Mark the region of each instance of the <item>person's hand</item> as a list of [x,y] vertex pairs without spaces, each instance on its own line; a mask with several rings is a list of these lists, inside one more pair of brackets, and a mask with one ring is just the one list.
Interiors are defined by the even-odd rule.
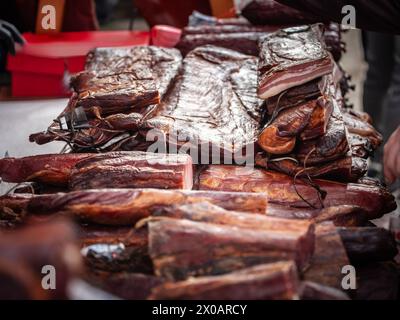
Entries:
[[394,183],[400,176],[400,125],[392,134],[387,142],[384,147],[384,155],[383,159],[384,165],[384,174],[386,182],[390,184]]
[[4,42],[6,51],[13,55],[15,55],[16,50],[15,48],[15,44],[18,43],[22,45],[26,42],[15,26],[3,20],[0,20],[0,42]]

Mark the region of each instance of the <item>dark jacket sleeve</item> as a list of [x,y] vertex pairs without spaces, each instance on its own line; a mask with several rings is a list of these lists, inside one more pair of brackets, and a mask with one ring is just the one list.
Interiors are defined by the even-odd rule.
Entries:
[[342,8],[346,5],[350,5],[354,6],[356,14],[356,26],[361,29],[387,33],[400,34],[400,0],[313,0],[276,0],[276,1],[286,5],[311,14],[340,23],[345,15],[346,14],[342,14]]

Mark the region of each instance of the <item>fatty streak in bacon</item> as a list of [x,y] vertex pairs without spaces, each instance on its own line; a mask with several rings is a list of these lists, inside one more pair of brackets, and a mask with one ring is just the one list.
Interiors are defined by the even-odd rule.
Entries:
[[175,300],[179,299],[192,300],[202,300],[206,299],[217,300],[260,300],[264,299],[291,300],[298,298],[298,279],[296,267],[294,263],[290,261],[283,261],[274,263],[260,265],[244,269],[223,275],[216,276],[200,277],[179,282],[171,283],[166,283],[153,289],[149,299]]
[[321,40],[321,32],[319,24],[310,26],[303,26],[284,29],[265,36],[260,42],[260,58],[259,71],[258,92],[259,98],[266,99],[276,95],[288,89],[308,82],[322,76],[333,72],[334,63],[329,53],[326,51],[325,46]]
[[276,109],[284,109],[297,106],[311,100],[315,100],[323,94],[328,86],[330,81],[330,75],[327,75],[308,82],[304,84],[290,88],[284,93],[277,95],[271,97],[266,100],[266,104],[268,115],[272,116]]
[[204,46],[194,50],[184,58],[182,70],[173,88],[168,94],[156,115],[144,123],[141,133],[145,136],[149,130],[154,129],[167,136],[167,141],[173,144],[174,137],[178,137],[177,146],[187,145],[187,140],[194,149],[205,144],[222,154],[226,152],[230,155],[240,152],[248,147],[252,147],[255,141],[261,117],[261,102],[257,97],[256,91],[257,73],[257,58],[241,54],[232,50],[211,46]]
[[[299,194],[310,203],[317,208],[321,207],[317,192],[313,187],[299,179],[296,180],[297,193],[294,184],[294,178],[284,174],[269,170],[246,167],[219,165],[210,165],[199,174],[199,190],[229,191],[262,192],[267,196],[269,202],[287,205],[294,207],[307,208],[310,206],[300,198]],[[370,185],[358,183],[342,183],[316,179],[312,181],[327,192],[326,197],[322,201],[325,207],[345,205],[356,206],[362,208],[370,220],[380,217],[384,214],[393,211],[396,207],[393,195],[384,187],[371,184]]]
[[84,161],[81,161],[72,169],[69,184],[70,190],[76,190],[106,188],[148,188],[171,189],[192,189],[193,181],[192,159],[189,155],[183,154],[159,154],[136,151],[130,152],[120,152],[122,151],[97,155]]
[[145,189],[100,189],[98,190],[88,190],[37,196],[33,196],[27,207],[27,211],[32,214],[39,213],[53,213],[62,212],[87,221],[107,225],[130,225],[134,224],[138,221],[151,215],[155,210],[180,204],[200,202],[208,201],[229,210],[234,210],[259,213],[265,213],[267,205],[267,198],[262,194],[227,192],[191,191],[175,190]]
[[182,280],[192,276],[213,275],[223,274],[246,267],[264,263],[276,262],[283,260],[295,260],[300,271],[308,265],[308,260],[302,260],[301,248],[295,247],[291,236],[283,233],[265,232],[264,230],[243,228],[232,226],[165,218],[159,218],[148,222],[149,234],[149,252],[153,262],[156,274],[171,280]]

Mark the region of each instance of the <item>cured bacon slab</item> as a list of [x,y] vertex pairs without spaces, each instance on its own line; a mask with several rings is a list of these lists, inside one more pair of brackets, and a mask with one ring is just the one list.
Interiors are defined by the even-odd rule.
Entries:
[[[71,98],[67,107],[60,115],[57,120],[52,123],[46,132],[37,133],[30,135],[30,141],[42,144],[57,140],[70,142],[72,147],[77,150],[102,147],[125,132],[136,132],[142,121],[158,108],[157,104],[169,89],[180,67],[182,58],[178,50],[149,46],[143,47],[137,46],[129,48],[98,48],[91,51],[87,56],[86,70],[73,79],[72,83],[77,91]],[[73,130],[60,126],[62,117],[70,117],[74,109],[83,107],[88,118],[88,126]]]
[[137,273],[130,273],[122,272],[118,273],[102,272],[91,272],[84,278],[89,282],[95,286],[100,288],[120,298],[127,300],[144,300],[148,298],[154,288],[159,286],[165,281],[159,277],[156,277],[152,275]]
[[298,299],[298,278],[295,263],[288,261],[284,261],[251,267],[224,275],[203,277],[196,278],[174,283],[166,283],[153,289],[150,299],[165,300],[165,299],[208,300],[274,300],[291,300]]
[[361,208],[353,205],[340,205],[342,206],[337,206],[325,208],[321,210],[318,214],[313,220],[315,223],[319,223],[327,221],[332,221],[335,226],[350,227],[365,226],[368,220],[368,216],[365,211]]
[[149,254],[152,259],[156,274],[171,280],[181,280],[192,276],[213,275],[223,274],[249,266],[283,260],[295,260],[298,267],[301,271],[308,266],[309,254],[304,254],[301,247],[293,247],[294,243],[290,235],[285,236],[283,232],[277,232],[244,228],[229,225],[222,225],[184,220],[165,218],[159,218],[148,221],[149,239]]
[[147,246],[147,233],[140,229],[134,229],[130,226],[108,226],[92,224],[81,224],[77,226],[78,232],[77,231],[79,242],[83,248],[95,244],[113,244],[115,245],[122,244],[126,247],[133,246]]
[[263,194],[220,192],[196,191],[167,190],[151,189],[101,189],[99,190],[88,190],[46,195],[34,196],[30,201],[27,208],[29,213],[42,213],[40,214],[62,212],[92,222],[107,225],[130,225],[134,224],[141,219],[148,217],[156,210],[160,208],[182,204],[208,201],[229,210],[234,210],[259,213],[266,213],[267,201]]
[[[141,241],[134,245],[126,246],[121,243],[117,244],[101,243],[93,244],[83,248],[81,250],[84,254],[86,265],[92,270],[97,270],[112,272],[135,272],[149,274],[153,273],[152,263],[148,254],[147,245],[147,238],[138,237]],[[134,236],[132,231],[132,237]],[[146,237],[147,233],[144,234]]]
[[367,161],[362,158],[350,156],[347,156],[343,158],[317,166],[308,167],[305,169],[303,165],[297,164],[293,160],[287,159],[280,160],[278,159],[273,159],[270,161],[266,160],[266,166],[262,161],[260,166],[265,166],[269,169],[275,170],[291,176],[305,177],[320,178],[337,181],[351,182],[355,182],[366,174],[367,170]]
[[261,99],[265,99],[279,94],[290,88],[303,84],[327,74],[333,73],[334,63],[329,53],[326,51],[325,46],[321,41],[321,31],[319,25],[288,28],[281,30],[266,36],[260,41],[260,53],[258,94]]
[[[274,109],[272,118],[261,133],[258,142],[263,149],[272,154],[284,154],[288,157],[264,157],[257,154],[256,163],[261,166],[276,170],[294,176],[309,176],[315,178],[324,178],[342,181],[356,181],[367,172],[367,162],[362,158],[365,146],[351,145],[352,140],[348,134],[343,118],[341,108],[341,96],[336,89],[331,76],[327,76],[317,81],[312,85],[298,87],[289,90],[290,95],[285,100],[285,95],[282,95],[283,105]],[[315,87],[324,89],[324,97],[329,96],[329,102],[317,103],[313,100],[298,105],[302,98],[295,94],[302,92],[312,94],[317,91]],[[306,109],[308,105],[318,106],[319,110],[315,111],[316,107]],[[354,154],[348,152],[350,148],[354,149]],[[274,116],[283,107],[283,111]],[[293,104],[298,106],[286,108]],[[320,97],[320,102],[326,99]],[[276,105],[281,104],[279,99]]]
[[249,55],[258,56],[259,51],[258,42],[261,37],[267,33],[275,32],[280,28],[276,26],[255,26],[248,24],[232,25],[225,24],[221,25],[205,25],[184,27],[181,38],[176,47],[181,51],[183,55],[187,55],[191,51],[198,47],[206,45],[213,45],[237,51]]
[[198,47],[209,45],[213,45],[233,50],[248,55],[257,56],[259,51],[258,42],[262,34],[263,33],[257,32],[231,32],[227,33],[222,33],[208,34],[204,33],[198,34],[190,34],[184,35],[176,46],[181,52],[185,56],[191,51]]
[[[294,207],[310,207],[300,196],[300,195],[316,208],[321,208],[321,203],[319,200],[317,191],[313,187],[298,179],[295,183],[293,178],[284,174],[268,170],[246,167],[217,165],[210,165],[199,174],[199,189],[204,190],[227,191],[254,192],[264,192],[270,203],[271,202]],[[369,219],[374,219],[394,210],[396,206],[393,195],[386,189],[380,186],[355,183],[350,183],[346,184],[337,182],[332,182],[324,180],[314,180],[313,182],[326,192],[326,197],[321,200],[325,207],[348,205],[362,208],[368,216]]]
[[335,226],[350,227],[364,226],[367,223],[368,219],[366,212],[361,208],[353,205],[344,205],[322,208],[324,209],[301,208],[289,207],[284,205],[269,203],[267,211],[267,216],[276,217],[287,219],[309,220],[315,223],[322,223],[328,221],[332,221]]
[[333,105],[333,109],[327,125],[326,133],[320,137],[316,139],[304,141],[298,146],[294,152],[298,160],[304,164],[306,161],[306,166],[310,166],[323,163],[329,162],[345,156],[350,149],[350,145],[346,128],[344,123],[342,114],[339,103],[334,99],[332,99]]
[[[34,142],[40,145],[48,143],[52,141],[63,141],[68,142],[75,151],[87,151],[92,149],[101,148],[100,150],[104,151],[105,147],[109,145],[114,145],[122,139],[124,133],[128,133],[137,132],[143,117],[155,109],[154,105],[146,108],[138,109],[128,114],[120,113],[113,114],[103,117],[100,113],[99,107],[90,108],[89,113],[95,118],[88,118],[86,127],[70,129],[60,127],[61,118],[68,117],[71,113],[72,107],[77,102],[72,98],[69,103],[69,106],[59,115],[58,119],[51,124],[47,131],[31,134],[29,138],[30,142]],[[113,138],[116,142],[112,143]],[[117,138],[122,135],[122,138]]]
[[[135,187],[133,188],[150,187],[168,189],[191,189],[193,183],[192,162],[190,156],[183,154],[159,154],[134,151],[132,152],[113,152],[101,154],[53,154],[19,158],[8,158],[0,159],[0,176],[4,181],[13,182],[38,181],[43,183],[64,186],[69,185],[70,189],[75,190],[102,188]],[[91,159],[93,161],[82,161]]]
[[3,181],[18,183],[28,181],[35,181],[53,185],[66,186],[68,183],[70,172],[77,162],[95,155],[87,153],[83,153],[81,154],[53,154],[39,155],[20,158],[6,158],[0,159],[0,176]]
[[71,190],[76,190],[106,188],[148,188],[171,189],[192,189],[193,181],[192,161],[190,156],[185,154],[159,154],[136,151],[137,152],[118,152],[108,153],[96,156],[77,163],[71,172],[69,186]]
[[276,118],[271,121],[261,132],[258,139],[258,143],[266,152],[273,154],[287,154],[293,151],[296,144],[296,136],[302,131],[303,131],[310,119],[313,112],[316,107],[316,101],[312,101],[291,109],[285,110],[279,113]]
[[[318,98],[315,108],[307,124],[302,132],[300,133],[299,138],[300,142],[316,139],[324,135],[328,132],[330,118],[333,112],[334,106],[335,101],[331,101],[336,98],[334,98],[325,92],[325,96]],[[331,84],[329,88],[333,89],[333,84]]]
[[184,205],[171,208],[167,208],[154,213],[153,217],[158,216],[181,219],[185,219],[198,222],[204,222],[254,230],[266,231],[271,236],[276,235],[278,238],[280,233],[288,245],[287,250],[290,250],[289,247],[298,253],[297,261],[299,265],[304,265],[310,258],[314,251],[314,226],[312,222],[308,220],[291,220],[257,214],[243,213],[235,211],[229,211],[215,205],[208,203],[196,203],[194,204]]
[[332,101],[337,91],[335,87],[332,75],[328,75],[299,86],[294,87],[279,95],[270,98],[266,100],[267,112],[270,116],[267,124],[260,134],[258,142],[261,147],[270,153],[288,154],[294,149],[297,138],[302,141],[318,138],[326,133],[329,119],[332,113],[333,105]]
[[312,222],[308,220],[293,220],[269,216],[269,210],[267,210],[267,215],[261,214],[256,214],[249,212],[244,212],[228,210],[211,203],[204,202],[202,203],[196,203],[180,205],[179,206],[163,208],[153,213],[152,218],[157,216],[174,218],[179,219],[185,219],[200,222],[204,222],[216,224],[236,226],[241,228],[245,228],[257,230],[267,230],[270,232],[286,232],[288,235],[291,231],[294,236],[298,235],[303,247],[308,247],[307,251],[312,252],[313,242],[313,233],[314,227]]
[[87,110],[94,106],[99,106],[101,115],[127,111],[130,109],[144,107],[150,105],[159,103],[160,99],[166,92],[172,80],[176,75],[181,62],[181,57],[179,53],[176,49],[170,49],[154,47],[138,47],[128,48],[102,48],[93,50],[88,56],[86,66],[86,71],[78,75],[72,79],[71,84],[77,95],[77,107],[82,106]]
[[382,228],[370,227],[348,227],[344,228],[337,228],[351,263],[355,264],[360,263],[366,263],[376,261],[388,261],[393,259],[398,253],[396,242],[390,231]]
[[[206,151],[217,150],[218,155],[226,153],[231,156],[236,153],[240,154],[242,150],[254,147],[261,116],[261,102],[257,97],[256,89],[257,77],[257,58],[241,54],[232,50],[211,46],[205,46],[196,49],[186,56],[181,72],[176,83],[165,99],[156,116],[144,122],[141,132],[144,136],[151,130],[158,132],[168,140],[170,146],[176,144],[180,147],[184,145],[196,148],[206,146]],[[209,159],[210,153],[206,156],[202,152],[200,157]],[[253,153],[248,152],[252,158]]]
[[128,48],[97,48],[91,51],[87,57],[85,70],[101,74],[112,72],[141,72],[146,70],[151,72],[151,78],[154,79],[156,88],[159,93],[160,97],[164,96],[176,75],[181,64],[181,56],[176,49],[156,47],[154,46],[137,46]]
[[242,15],[252,23],[256,25],[272,24],[279,25],[294,25],[315,23],[321,21],[320,17],[316,17],[310,14],[306,13],[300,11],[284,5],[274,0],[253,0],[251,1],[243,1],[243,5],[240,5]]
[[349,132],[349,133],[360,136],[368,140],[373,150],[377,149],[383,140],[382,135],[370,124],[361,118],[354,114],[347,112],[343,112],[343,118],[344,122]]
[[90,112],[92,107],[101,106],[100,111],[102,115],[107,115],[120,112],[126,112],[135,108],[142,108],[154,104],[160,103],[160,97],[151,73],[150,69],[138,69],[137,73],[133,73],[125,72],[121,73],[103,74],[99,75],[93,72],[86,71],[74,76],[71,81],[71,85],[73,89],[77,94],[76,107],[83,107],[86,112]]
[[315,282],[325,286],[336,288],[342,291],[342,284],[343,275],[341,272],[343,267],[350,264],[344,247],[340,237],[335,227],[329,221],[316,226],[316,241],[315,252],[311,262],[311,266],[304,274],[304,280]]
[[269,98],[266,103],[267,107],[267,111],[270,116],[268,121],[264,128],[260,133],[258,140],[260,147],[271,154],[288,154],[295,150],[296,144],[308,140],[314,140],[326,134],[330,117],[332,113],[334,95],[336,90],[331,75],[328,75],[300,86],[289,89],[280,95]]

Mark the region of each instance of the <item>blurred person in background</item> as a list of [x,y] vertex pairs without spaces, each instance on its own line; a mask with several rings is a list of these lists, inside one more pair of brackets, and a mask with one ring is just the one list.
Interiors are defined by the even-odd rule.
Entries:
[[96,15],[101,25],[108,22],[110,19],[115,8],[119,1],[117,0],[95,0],[96,11]]
[[[387,142],[390,136],[396,129],[399,124],[400,110],[400,36],[393,35],[374,32],[364,32],[363,39],[365,58],[368,64],[368,69],[365,82],[364,81],[363,100],[364,111],[371,115],[377,128],[382,132],[385,142]],[[382,159],[382,151],[380,147],[371,167],[373,171],[369,174],[378,174],[383,171],[379,163]]]

